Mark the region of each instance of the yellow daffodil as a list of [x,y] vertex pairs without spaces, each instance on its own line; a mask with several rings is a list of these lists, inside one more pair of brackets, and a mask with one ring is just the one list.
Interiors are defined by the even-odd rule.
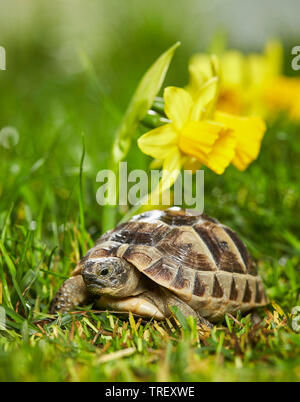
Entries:
[[[228,52],[220,57],[220,62],[222,69],[219,64],[220,86],[220,90],[217,104],[219,109],[226,112],[241,115],[243,106],[245,100],[241,97],[245,94],[241,89],[244,84],[243,72],[244,70],[243,65],[244,61],[242,56],[239,52],[231,51],[233,52]],[[192,96],[197,96],[197,92],[203,84],[203,80],[207,79],[212,73],[210,66],[210,56],[206,54],[196,54],[191,60],[189,66],[190,81],[187,89]]]
[[204,108],[214,99],[214,89],[217,80],[211,80],[207,88],[199,98],[197,102],[194,102],[190,94],[184,89],[175,87],[167,87],[164,92],[165,110],[166,116],[170,119],[170,123],[154,129],[140,137],[138,141],[139,148],[145,153],[162,162],[165,175],[162,179],[163,183],[168,180],[170,185],[174,183],[181,169],[184,165],[188,168],[196,160],[206,165],[219,174],[223,173],[225,169],[229,164],[234,156],[234,152],[236,145],[235,135],[231,129],[221,122],[214,121],[206,117]]
[[272,83],[267,89],[264,94],[263,99],[266,104],[269,105],[270,113],[276,111],[283,111],[287,112],[289,117],[293,120],[300,120],[300,79],[298,78],[279,76]]
[[[220,76],[220,92],[217,107],[222,111],[239,115],[259,115],[264,117],[268,117],[273,115],[275,111],[287,111],[292,118],[300,118],[300,79],[282,76],[282,60],[283,50],[281,44],[277,41],[269,41],[265,48],[264,53],[244,55],[240,52],[233,50],[228,50],[220,55],[220,63],[221,67]],[[203,77],[203,72],[208,70],[210,56],[203,54],[198,54],[192,58],[189,66],[190,78],[190,82],[187,89],[191,94],[195,94],[198,88],[202,85]]]
[[260,145],[265,129],[265,123],[259,118],[242,118],[214,110],[218,97],[218,90],[217,63],[215,59],[207,65],[207,71],[203,71],[201,86],[192,94],[185,89],[174,87],[169,87],[164,90],[165,113],[170,121],[169,123],[154,129],[139,138],[138,145],[142,152],[153,157],[157,166],[161,163],[163,167],[163,175],[161,185],[161,191],[171,186],[176,179],[182,167],[196,169],[201,165],[205,165],[218,174],[222,174],[226,168],[231,162],[239,169],[243,170],[258,156]]

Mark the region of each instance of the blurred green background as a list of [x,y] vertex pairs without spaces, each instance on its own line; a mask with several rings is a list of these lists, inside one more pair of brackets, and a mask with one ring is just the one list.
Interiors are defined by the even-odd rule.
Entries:
[[[1,102],[0,117],[0,127],[13,126],[18,130],[20,138],[17,146],[7,150],[0,146],[1,169],[0,174],[1,207],[7,207],[14,201],[21,199],[30,204],[33,215],[39,214],[40,200],[48,187],[54,202],[47,214],[62,218],[66,210],[61,206],[69,199],[75,182],[82,150],[81,133],[85,134],[86,150],[84,169],[87,180],[86,201],[96,217],[100,208],[96,203],[95,194],[97,187],[95,180],[97,171],[106,166],[109,150],[116,127],[140,78],[150,64],[169,46],[179,40],[183,43],[176,54],[165,84],[185,85],[187,81],[187,65],[189,57],[194,53],[208,49],[216,35],[223,35],[229,46],[246,51],[261,51],[267,38],[278,37],[285,43],[287,72],[292,73],[289,67],[291,59],[290,50],[300,36],[300,25],[296,22],[300,11],[299,1],[288,0],[283,8],[280,1],[254,1],[250,3],[236,0],[166,0],[162,1],[114,0],[60,0],[48,2],[42,1],[0,0],[0,45],[7,49],[7,71],[0,73]],[[93,78],[85,69],[80,57],[82,50],[87,54],[97,74]],[[138,160],[134,159],[134,166],[146,164],[145,159],[137,152]],[[35,163],[41,166],[37,169]]]
[[[13,331],[0,342],[0,379],[69,379],[75,372],[71,362],[67,368],[64,360],[71,347],[71,355],[85,361],[76,345],[63,344],[60,355],[55,348],[50,352],[35,344],[36,365],[29,358],[32,349],[21,349],[22,341],[27,339],[24,327],[46,312],[52,295],[89,245],[80,220],[79,169],[83,150],[82,137],[84,133],[86,148],[83,170],[84,225],[93,240],[101,233],[101,208],[96,201],[96,174],[101,169],[106,168],[113,137],[132,94],[144,72],[163,51],[179,40],[183,43],[176,53],[165,83],[179,86],[186,85],[188,78],[187,65],[191,54],[209,49],[216,37],[221,38],[232,48],[260,52],[268,38],[278,38],[285,44],[285,74],[300,76],[290,68],[292,47],[300,44],[300,0],[256,0],[251,2],[235,0],[114,0],[0,0],[0,45],[6,48],[7,71],[0,71],[0,130],[9,125],[19,132],[16,143],[6,144],[0,141],[0,219],[1,239],[6,251],[0,254],[0,274],[4,292],[5,276],[14,310],[20,313],[18,319],[11,313]],[[279,304],[287,314],[299,303],[300,209],[300,191],[299,187],[300,155],[299,125],[282,118],[269,126],[259,158],[243,174],[231,166],[221,177],[205,169],[205,212],[219,219],[239,232],[257,261],[271,300]],[[186,358],[185,350],[179,348],[170,361],[170,378],[178,380],[201,379],[246,379],[299,379],[299,338],[287,328],[288,321],[284,319],[283,337],[274,323],[271,341],[253,346],[253,339],[244,342],[249,348],[241,358],[247,368],[242,372],[239,360],[226,372],[226,352],[222,364],[216,360],[205,374],[200,366],[190,376],[182,365]],[[148,373],[148,364],[139,378],[131,369],[131,359],[118,370],[112,365],[108,371],[98,367],[100,379],[161,379],[160,374]],[[128,159],[129,168],[147,168],[151,159],[140,153],[134,143]],[[209,348],[201,353],[200,360],[220,350],[219,335],[214,334]],[[57,370],[42,372],[43,362],[57,357]],[[96,74],[87,70],[82,62],[83,52],[87,55]],[[24,295],[29,313],[19,312],[20,293]],[[87,355],[95,352],[89,338],[87,344],[81,345]],[[140,366],[145,363],[141,352],[132,363]],[[83,371],[79,379],[87,379],[93,372]],[[23,359],[23,375],[18,368],[18,359]],[[16,270],[16,276],[6,256],[9,256]],[[111,345],[111,351],[118,350],[119,346]]]

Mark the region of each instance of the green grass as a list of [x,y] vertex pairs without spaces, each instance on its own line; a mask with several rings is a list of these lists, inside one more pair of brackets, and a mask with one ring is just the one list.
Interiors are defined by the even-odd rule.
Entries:
[[[102,209],[96,202],[96,173],[107,166],[114,131],[138,80],[157,55],[178,39],[165,32],[152,41],[152,25],[141,36],[133,34],[126,53],[117,42],[106,57],[107,66],[104,75],[101,58],[93,60],[98,79],[84,71],[73,74],[65,73],[49,55],[49,44],[32,41],[23,48],[16,42],[3,44],[10,47],[10,69],[0,73],[2,103],[0,111],[0,128],[9,125],[16,127],[20,135],[19,143],[7,150],[0,145],[0,301],[6,312],[7,329],[0,331],[0,381],[74,381],[78,380],[113,381],[121,380],[224,381],[296,381],[300,381],[300,336],[292,331],[290,316],[293,307],[300,304],[300,239],[300,190],[299,185],[300,155],[299,126],[282,118],[270,125],[262,146],[260,157],[244,174],[230,167],[222,177],[205,170],[205,212],[217,218],[237,231],[245,241],[256,260],[272,304],[258,312],[263,321],[254,326],[249,317],[228,318],[209,333],[198,332],[193,321],[184,321],[178,316],[178,326],[169,323],[141,322],[138,318],[93,311],[90,306],[75,314],[67,314],[54,321],[46,321],[49,304],[56,290],[73,269],[80,258],[102,232]],[[182,60],[187,60],[180,49],[171,71],[172,84],[182,85],[186,78]],[[146,168],[150,159],[142,155],[134,145],[128,157],[129,169]],[[144,55],[138,64],[134,58],[135,54]]]
[[12,153],[1,150],[8,168],[17,163],[22,164],[18,178],[2,177],[3,202],[1,206],[0,275],[2,306],[6,311],[8,329],[0,331],[0,380],[38,381],[71,381],[75,380],[128,381],[171,380],[175,381],[256,380],[300,380],[300,337],[290,329],[290,312],[294,306],[299,305],[299,266],[300,244],[296,236],[299,226],[299,190],[296,172],[300,155],[296,127],[286,125],[269,129],[259,160],[244,174],[231,169],[221,178],[206,172],[206,212],[217,217],[233,227],[242,235],[258,262],[259,270],[264,279],[270,300],[275,304],[259,311],[262,321],[259,325],[251,324],[250,315],[233,321],[229,316],[225,323],[214,328],[211,333],[197,332],[194,322],[182,322],[172,327],[168,323],[140,322],[137,318],[119,317],[104,312],[86,311],[76,314],[67,314],[53,322],[44,321],[50,301],[54,293],[101,230],[101,221],[97,215],[98,205],[86,196],[93,185],[92,178],[85,175],[84,190],[80,192],[80,154],[76,173],[73,178],[56,176],[55,171],[66,160],[58,158],[62,149],[53,148],[53,159],[44,157],[44,165],[34,172],[20,147]]

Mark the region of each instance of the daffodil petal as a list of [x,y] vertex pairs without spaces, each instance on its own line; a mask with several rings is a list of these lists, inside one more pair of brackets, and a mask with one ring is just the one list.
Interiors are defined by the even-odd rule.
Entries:
[[149,195],[148,200],[149,205],[157,205],[161,200],[162,194],[169,190],[176,180],[180,172],[185,160],[185,156],[184,158],[178,149],[174,149],[167,156],[164,161],[162,173],[162,178],[158,184],[153,192]]
[[218,84],[219,80],[218,77],[214,77],[209,80],[198,90],[196,96],[195,94],[195,98],[194,105],[192,111],[191,120],[195,121],[199,121],[202,115],[206,108],[207,110],[210,103],[215,103],[217,97],[218,91]]
[[270,111],[280,110],[288,112],[291,119],[295,119],[299,118],[300,104],[300,78],[284,77],[279,77],[274,79],[270,85],[266,89],[264,95],[264,101],[268,104]]
[[150,169],[157,169],[161,168],[163,164],[163,160],[158,159],[154,159],[150,164]]
[[181,151],[185,154],[196,158],[201,161],[212,151],[213,145],[217,139],[221,131],[225,125],[211,121],[205,120],[198,122],[192,121],[186,126],[179,138],[179,147]]
[[219,112],[215,112],[215,117],[216,121],[220,122],[235,132],[237,141],[236,148],[236,152],[232,162],[239,170],[245,170],[251,162],[255,160],[258,156],[262,139],[266,130],[265,122],[260,117],[239,117]]
[[295,100],[292,104],[290,108],[290,112],[289,115],[292,120],[300,121],[300,96],[298,95]]
[[280,41],[276,40],[271,40],[267,42],[265,49],[265,55],[268,62],[268,64],[269,72],[270,76],[275,77],[281,74],[282,70],[283,62],[283,47]]
[[207,81],[214,77],[218,77],[220,72],[219,61],[218,57],[214,55],[210,56],[206,54],[197,54],[191,58],[189,65],[189,83],[186,89],[190,93],[194,100],[198,98],[199,94],[199,90],[205,85]]
[[165,112],[167,116],[175,126],[179,130],[181,130],[183,126],[187,123],[190,117],[191,112],[193,104],[193,101],[190,94],[185,90],[181,88],[175,87],[168,87],[164,89]]
[[176,132],[173,128],[171,124],[167,124],[160,127],[156,128],[141,136],[138,140],[138,146],[142,152],[153,157],[154,158],[163,160],[172,148],[176,147],[178,136]]
[[162,193],[173,185],[179,175],[184,162],[184,158],[181,153],[178,149],[171,151],[168,156],[164,161],[163,168],[163,174],[161,182],[160,191]]
[[266,58],[262,55],[258,54],[250,54],[248,57],[247,63],[248,67],[249,82],[249,86],[252,91],[261,86],[263,86],[273,78],[268,76],[268,70],[269,70]]
[[239,52],[234,50],[230,50],[222,55],[221,60],[222,71],[221,72],[221,78],[226,86],[227,87],[235,87],[240,86],[241,88],[245,84],[246,64],[245,56]]
[[200,53],[193,56],[190,61],[189,64],[190,83],[195,87],[198,88],[202,86],[204,82],[211,78],[213,75],[212,65],[211,58],[209,55]]

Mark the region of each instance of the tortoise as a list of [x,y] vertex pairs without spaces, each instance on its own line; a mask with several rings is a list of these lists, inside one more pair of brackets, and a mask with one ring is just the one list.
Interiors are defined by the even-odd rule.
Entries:
[[50,313],[65,312],[93,300],[97,309],[107,309],[125,312],[129,311],[144,317],[152,317],[160,321],[171,315],[171,306],[177,306],[185,316],[197,317],[198,323],[212,324],[219,321],[228,313],[235,314],[238,310],[245,312],[268,303],[261,277],[257,273],[256,267],[246,247],[235,232],[215,219],[194,211],[174,207],[164,211],[152,210],[135,216],[129,221],[120,225],[103,235],[81,260],[70,278],[64,282],[51,303]]

